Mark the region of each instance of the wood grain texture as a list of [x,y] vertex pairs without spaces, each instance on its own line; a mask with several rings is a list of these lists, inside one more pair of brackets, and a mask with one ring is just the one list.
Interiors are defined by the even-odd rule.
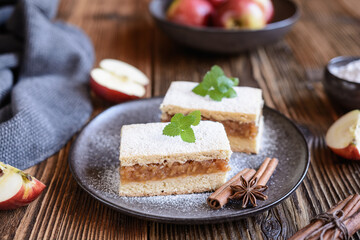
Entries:
[[[345,161],[335,156],[325,146],[324,135],[330,124],[344,112],[338,107],[330,103],[320,82],[324,65],[333,57],[340,55],[360,55],[360,2],[356,0],[326,0],[296,1],[301,9],[302,17],[285,39],[274,44],[235,56],[212,55],[193,51],[182,47],[171,41],[155,27],[147,10],[148,0],[61,0],[59,8],[58,18],[81,27],[93,41],[97,57],[96,65],[102,58],[115,58],[126,61],[142,70],[152,81],[146,97],[164,95],[170,83],[175,80],[200,81],[205,72],[214,64],[222,66],[227,74],[239,77],[241,85],[263,88],[266,104],[278,110],[292,119],[305,131],[311,152],[311,164],[307,176],[295,193],[282,203],[270,210],[254,217],[221,224],[188,226],[150,222],[123,215],[105,206],[94,199],[81,189],[70,174],[67,159],[72,140],[56,154],[42,163],[27,170],[46,184],[47,188],[40,198],[27,207],[12,211],[0,211],[0,239],[286,239],[308,223],[313,216],[327,209],[338,201],[353,193],[360,193],[360,164],[353,162]],[[110,105],[93,96],[94,117]],[[360,239],[360,235],[356,233],[352,239]]]

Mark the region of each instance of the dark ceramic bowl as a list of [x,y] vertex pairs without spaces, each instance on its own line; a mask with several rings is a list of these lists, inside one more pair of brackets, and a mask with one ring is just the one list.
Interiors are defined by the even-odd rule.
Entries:
[[274,8],[274,17],[272,22],[267,25],[264,29],[258,30],[230,30],[214,27],[193,27],[182,25],[168,21],[166,17],[166,10],[172,0],[152,0],[149,6],[150,12],[159,28],[161,29],[170,37],[181,44],[200,50],[218,53],[236,53],[270,43],[280,39],[289,31],[292,26],[298,19],[300,15],[297,5],[291,1],[287,0],[273,0]]
[[345,109],[348,110],[356,109],[360,109],[360,83],[352,82],[342,78],[338,77],[331,73],[331,67],[338,67],[343,66],[353,61],[360,59],[360,57],[343,56],[339,56],[330,60],[328,64],[325,69],[325,76],[323,80],[324,89],[332,102],[341,106]]

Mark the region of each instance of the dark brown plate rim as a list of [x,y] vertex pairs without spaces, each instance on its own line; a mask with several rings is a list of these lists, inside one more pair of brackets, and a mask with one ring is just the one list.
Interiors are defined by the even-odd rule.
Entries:
[[[273,202],[268,205],[261,207],[253,208],[253,211],[249,212],[246,214],[242,214],[238,212],[224,217],[224,216],[217,217],[215,216],[203,218],[188,218],[164,217],[156,215],[147,214],[137,211],[130,210],[121,206],[115,204],[109,201],[104,199],[81,182],[79,177],[74,169],[72,158],[73,153],[75,144],[78,138],[80,137],[82,133],[79,134],[74,142],[71,147],[70,152],[68,159],[69,167],[72,174],[74,178],[81,188],[93,197],[102,203],[118,211],[127,215],[142,219],[165,223],[186,224],[184,225],[197,224],[205,224],[226,222],[240,219],[255,215],[262,212],[267,210],[275,206],[284,200],[288,197],[297,189],[304,179],[307,173],[310,163],[310,154],[307,141],[300,129],[296,126],[294,122],[278,111],[267,106],[263,106],[268,110],[272,111],[279,115],[291,124],[296,130],[303,140],[306,148],[306,166],[300,178],[297,183],[293,186],[291,190],[279,199]],[[110,111],[114,108],[127,103],[123,103],[114,106],[108,109],[101,113],[89,122],[83,129],[93,121],[103,114],[105,114]],[[141,99],[129,102],[128,103],[146,101],[153,99],[159,99],[164,97],[156,97],[152,98]]]

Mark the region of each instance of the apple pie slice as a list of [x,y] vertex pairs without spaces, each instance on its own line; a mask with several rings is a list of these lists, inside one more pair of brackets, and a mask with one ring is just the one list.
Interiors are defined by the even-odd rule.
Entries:
[[188,143],[181,140],[180,136],[172,137],[163,135],[163,130],[167,123],[155,123],[127,125],[123,126],[121,132],[120,155],[120,189],[119,191],[121,196],[145,196],[179,194],[183,194],[208,191],[217,189],[225,182],[226,174],[230,169],[228,164],[231,154],[230,145],[224,128],[222,124],[216,122],[206,121],[201,121],[199,125],[193,127],[196,138],[195,143]]
[[235,152],[258,153],[260,148],[261,138],[263,126],[262,108],[263,108],[262,89],[247,87],[234,87],[238,97],[232,98],[223,98],[220,102],[212,100],[208,96],[204,97],[197,95],[191,91],[198,83],[192,82],[174,81],[170,86],[160,107],[162,113],[161,120],[164,122],[170,121],[171,117],[178,113],[187,114],[195,110],[201,110],[202,120],[216,121],[223,124],[230,142],[231,148]]

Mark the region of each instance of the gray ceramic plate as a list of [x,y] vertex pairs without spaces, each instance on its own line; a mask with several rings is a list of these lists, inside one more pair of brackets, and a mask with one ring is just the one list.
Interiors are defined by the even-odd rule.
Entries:
[[154,220],[163,222],[192,224],[197,223],[212,223],[237,219],[261,212],[277,204],[289,196],[299,185],[306,174],[309,164],[309,154],[306,141],[301,133],[293,123],[281,114],[267,107],[264,108],[265,128],[261,150],[258,155],[249,155],[241,153],[233,153],[230,163],[232,169],[227,177],[231,177],[242,169],[248,167],[257,168],[266,157],[277,157],[280,164],[268,184],[269,188],[266,193],[270,196],[267,201],[260,202],[257,208],[241,209],[239,204],[229,204],[221,210],[211,210],[205,202],[210,193],[167,196],[143,197],[119,197],[117,194],[119,186],[119,152],[120,132],[122,125],[138,123],[157,122],[161,119],[159,108],[162,98],[151,98],[117,105],[107,110],[98,116],[85,127],[73,145],[69,159],[69,165],[74,177],[81,187],[91,195],[103,203],[124,213],[144,219]]

